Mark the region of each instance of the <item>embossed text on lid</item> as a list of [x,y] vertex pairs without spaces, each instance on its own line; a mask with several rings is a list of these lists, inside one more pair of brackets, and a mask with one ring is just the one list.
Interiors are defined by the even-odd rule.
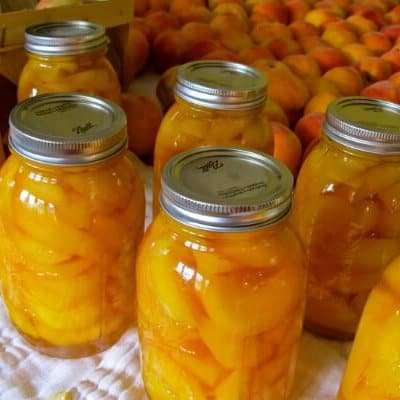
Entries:
[[247,230],[265,226],[274,223],[288,214],[291,204],[293,177],[288,168],[274,158],[263,153],[241,148],[210,147],[206,146],[181,153],[168,161],[163,170],[161,182],[162,189],[160,199],[162,208],[172,217],[185,224],[209,230],[224,231]]
[[176,95],[187,101],[200,106],[217,109],[247,109],[256,108],[262,106],[266,99],[266,94],[267,80],[261,72],[249,66],[239,63],[224,61],[202,60],[204,61],[195,61],[184,64],[179,67],[177,73],[177,82],[175,88]]
[[55,165],[81,165],[95,163],[111,157],[125,150],[127,146],[126,117],[124,111],[114,102],[95,96],[78,93],[54,93],[50,94],[42,94],[25,100],[15,106],[11,112],[9,120],[10,126],[9,144],[11,149],[25,157],[38,162]]
[[48,22],[30,26],[25,31],[25,49],[30,52],[43,55],[69,55],[78,54],[99,49],[106,47],[109,41],[104,27],[98,24],[86,21],[73,20],[69,21]]
[[333,140],[351,148],[372,153],[381,154],[400,154],[400,105],[387,101],[360,96],[342,97],[332,102],[328,107],[323,128],[326,135]]

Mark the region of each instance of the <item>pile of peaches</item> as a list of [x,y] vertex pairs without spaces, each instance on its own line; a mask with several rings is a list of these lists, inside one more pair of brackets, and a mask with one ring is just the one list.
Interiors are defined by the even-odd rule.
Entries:
[[278,152],[281,139],[285,148],[280,156],[291,168],[294,173],[298,170],[303,155],[319,135],[327,105],[333,100],[342,96],[362,95],[400,103],[400,6],[397,0],[135,0],[135,15],[132,21],[128,44],[131,49],[126,79],[133,79],[150,68],[165,78],[176,66],[189,61],[205,59],[217,59],[241,62],[256,67],[268,76],[268,100],[264,111],[278,137],[276,141]]

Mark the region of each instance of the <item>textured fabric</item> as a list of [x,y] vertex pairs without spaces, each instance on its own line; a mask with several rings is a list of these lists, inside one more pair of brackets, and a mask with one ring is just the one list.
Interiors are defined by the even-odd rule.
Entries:
[[[67,391],[73,400],[147,400],[140,375],[140,359],[137,332],[133,326],[115,345],[101,354],[74,360],[62,360],[43,356],[32,350],[24,342],[9,322],[3,305],[0,298],[0,400],[24,400],[28,399],[49,400],[57,393]],[[341,376],[350,347],[350,343],[324,340],[303,332],[301,343],[294,387],[290,400],[334,400]],[[151,219],[151,169],[138,162],[139,169],[146,187],[147,206],[146,211],[146,227]]]

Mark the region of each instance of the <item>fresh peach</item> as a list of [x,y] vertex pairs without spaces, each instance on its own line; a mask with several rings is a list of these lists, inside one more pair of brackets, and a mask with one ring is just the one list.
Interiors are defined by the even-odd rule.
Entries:
[[149,95],[130,93],[122,93],[122,105],[127,117],[128,145],[129,149],[137,155],[141,157],[151,157],[153,153],[156,136],[163,116],[162,108],[157,98]]
[[302,49],[298,42],[293,39],[286,38],[282,37],[278,37],[271,40],[267,45],[268,49],[272,52],[276,59],[280,60],[285,57],[289,55],[298,54],[302,53]]
[[322,35],[321,34],[321,39],[328,44],[334,47],[339,49],[348,44],[358,42],[358,36],[355,32],[350,29],[333,26],[327,26]]
[[230,3],[228,4],[238,4],[246,8],[246,1],[244,0],[207,0],[207,6],[211,11],[219,5],[222,4]]
[[321,112],[316,112],[314,113],[309,113],[301,117],[297,122],[295,126],[294,130],[296,134],[299,138],[302,143],[304,149],[306,149],[310,143],[316,139],[320,138],[322,134],[322,128],[325,118],[325,113]]
[[135,16],[132,20],[131,24],[132,23],[136,29],[140,30],[146,37],[150,44],[150,38],[152,34],[151,26],[148,25],[145,17],[139,17]]
[[367,86],[359,93],[363,96],[391,101],[399,104],[400,98],[400,91],[399,87],[395,82],[388,80],[380,80],[382,81],[375,82]]
[[267,98],[267,100],[262,111],[262,116],[268,120],[269,121],[276,121],[281,123],[287,126],[289,126],[289,121],[287,116],[284,110],[280,105],[279,103],[275,101],[270,98]]
[[292,122],[291,117],[298,114],[296,112],[302,109],[307,102],[310,96],[308,89],[305,83],[290,70],[290,68],[280,61],[274,60],[257,60],[253,65],[266,75],[269,82],[267,92],[269,97],[280,105],[288,115],[290,123]]
[[295,178],[297,176],[302,160],[303,151],[301,142],[297,135],[288,126],[276,121],[272,121],[270,124],[274,140],[274,157],[285,164],[289,168]]
[[143,16],[148,9],[149,8],[149,4],[148,0],[135,0],[134,5],[134,15],[137,16]]
[[204,6],[191,6],[191,7],[183,9],[175,13],[176,16],[181,24],[184,24],[190,22],[200,22],[207,23],[211,20],[212,16],[212,12],[208,8]]
[[179,29],[180,25],[178,18],[170,12],[164,10],[160,10],[156,11],[150,10],[144,17],[146,26],[149,30],[148,39],[151,44],[152,44],[155,38],[160,32],[163,33],[169,30],[174,30]]
[[127,87],[130,83],[135,75],[136,75],[144,69],[148,62],[150,54],[150,46],[147,38],[143,32],[135,27],[133,19],[129,26],[128,38],[125,47],[125,59],[123,60],[122,87]]
[[252,9],[250,17],[251,22],[254,24],[262,22],[279,22],[284,24],[288,24],[288,10],[285,5],[280,2],[280,0],[264,0],[264,1],[254,6]]
[[400,48],[396,47],[393,47],[392,49],[386,52],[381,55],[381,58],[390,62],[392,65],[393,72],[395,72],[400,71]]
[[254,45],[254,43],[250,35],[245,32],[239,31],[235,31],[231,32],[221,33],[218,38],[221,44],[226,48],[236,53],[247,50],[251,49]]
[[391,11],[386,12],[384,16],[385,20],[388,24],[399,24],[400,22],[400,5],[397,5],[390,10]]
[[211,19],[209,23],[212,30],[218,34],[226,32],[239,31],[245,32],[249,32],[250,28],[250,24],[249,21],[239,18],[231,14],[227,15],[221,14],[217,14],[219,15],[214,15]]
[[187,9],[191,7],[198,6],[204,6],[205,4],[203,0],[169,0],[169,11],[174,14],[178,13],[182,10]]
[[361,74],[359,70],[353,66],[339,66],[331,69],[325,72],[323,76],[324,78],[333,82],[339,89],[344,96],[354,96],[358,95],[364,86],[364,82]]
[[365,4],[361,2],[355,2],[350,6],[349,10],[349,14],[357,14],[363,16],[368,19],[374,22],[376,25],[378,29],[379,29],[386,24],[385,23],[384,12],[380,10],[374,9],[368,6],[368,4]]
[[372,51],[364,44],[360,43],[350,43],[342,47],[342,52],[348,57],[349,63],[353,64],[365,57],[372,56],[374,55]]
[[319,78],[322,74],[321,69],[318,62],[314,58],[307,54],[294,54],[284,57],[282,60],[297,76],[304,80]]
[[339,18],[341,19],[345,17],[346,15],[346,10],[339,5],[334,2],[335,1],[329,0],[320,0],[316,2],[313,4],[314,9],[320,9],[327,10],[331,12]]
[[263,59],[269,59],[274,58],[274,57],[268,47],[259,45],[255,45],[251,47],[243,50],[239,52],[238,56],[242,63],[250,65],[254,63],[256,60]]
[[352,24],[353,29],[360,35],[366,32],[378,31],[377,30],[378,28],[374,21],[371,20],[361,15],[357,14],[352,14],[347,17],[346,20],[351,26]]
[[339,95],[337,96],[342,95],[342,94],[339,88],[336,83],[322,76],[321,77],[313,79],[309,79],[306,81],[311,95],[313,96],[314,95],[321,92],[331,92],[332,94]]
[[369,84],[377,81],[384,80],[388,79],[391,75],[393,71],[392,69],[392,65],[389,61],[377,56],[373,56],[371,57],[365,57],[360,60],[355,64],[356,68],[360,71],[366,83]]
[[307,53],[312,57],[319,63],[320,67],[323,72],[327,71],[329,69],[339,66],[348,65],[349,63],[348,59],[345,53],[341,49],[337,49],[327,45],[323,46],[320,46],[312,48]]
[[384,26],[380,29],[380,33],[381,32],[385,35],[393,42],[397,40],[400,36],[400,24],[394,24],[392,25],[388,25]]
[[225,15],[233,15],[244,20],[248,20],[248,15],[244,4],[234,3],[222,3],[218,5],[213,9],[213,14],[216,15],[220,14]]
[[299,21],[303,20],[308,11],[310,11],[311,8],[305,1],[301,0],[289,0],[285,2],[285,3],[288,13],[288,22],[291,23],[295,21]]
[[300,37],[309,36],[317,36],[320,34],[319,29],[312,24],[308,22],[306,22],[302,20],[298,20],[289,24],[289,28],[294,38],[299,39]]
[[211,40],[209,39],[207,40],[200,41],[189,46],[188,47],[183,54],[183,62],[186,62],[195,60],[200,59],[210,53],[219,50],[226,49],[222,45],[218,40]]
[[384,33],[377,31],[364,32],[360,37],[360,42],[368,47],[372,51],[374,55],[381,55],[386,52],[389,51],[392,45],[391,41]]
[[400,86],[400,71],[398,71],[393,73],[389,76],[388,80],[393,82],[397,85]]
[[199,42],[202,41],[212,40],[215,39],[215,34],[207,23],[201,22],[192,21],[185,24],[181,27],[180,31],[184,41],[186,42],[186,47],[190,47]]
[[238,55],[234,52],[228,49],[223,48],[218,50],[218,49],[208,53],[201,57],[201,60],[222,60],[227,61],[240,62]]
[[332,11],[328,9],[322,9],[324,8],[316,9],[314,8],[307,12],[307,13],[304,18],[304,22],[308,22],[317,27],[321,27],[329,21],[333,21],[338,19],[338,16]]
[[168,11],[169,9],[170,4],[170,0],[148,0],[148,7],[150,10],[159,11],[159,10]]
[[282,38],[293,39],[293,37],[290,29],[287,25],[277,22],[263,22],[255,25],[252,29],[250,34],[254,41],[258,44],[268,44],[272,39],[277,38]]
[[314,113],[318,112],[325,113],[328,106],[331,102],[342,96],[329,92],[320,92],[312,96],[306,104],[304,108],[303,114],[305,115],[310,113]]
[[187,50],[185,41],[180,30],[168,30],[159,34],[154,40],[152,48],[152,63],[156,72],[161,73],[173,65],[182,64],[184,55]]
[[302,48],[304,53],[306,53],[315,48],[321,47],[327,47],[331,48],[331,46],[329,46],[324,42],[322,40],[318,35],[305,35],[307,36],[302,36],[296,39]]

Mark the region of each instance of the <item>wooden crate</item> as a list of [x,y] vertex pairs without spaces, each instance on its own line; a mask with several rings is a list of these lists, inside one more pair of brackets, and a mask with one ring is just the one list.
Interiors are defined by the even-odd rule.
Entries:
[[87,20],[101,24],[106,27],[115,48],[119,53],[121,60],[121,69],[124,69],[125,49],[124,45],[127,41],[129,24],[133,17],[134,9],[134,0],[86,0],[82,5],[66,6],[37,10],[33,9],[36,0],[0,0],[0,10],[7,10],[0,14],[0,74],[16,83],[26,58],[23,48],[24,42],[24,32],[27,27],[34,24],[45,22],[65,20]]

